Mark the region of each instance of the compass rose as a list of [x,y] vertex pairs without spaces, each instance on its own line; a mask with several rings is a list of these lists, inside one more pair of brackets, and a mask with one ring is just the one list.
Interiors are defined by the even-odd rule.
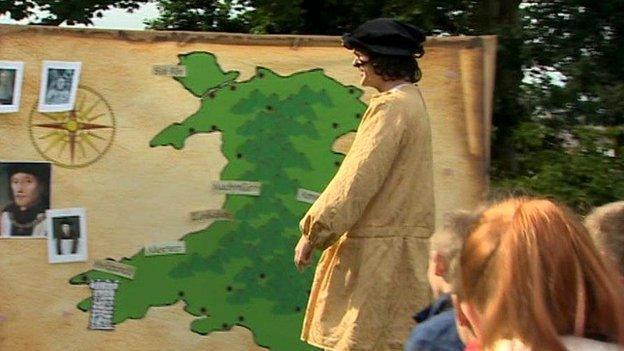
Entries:
[[99,160],[108,150],[112,144],[115,132],[115,119],[111,108],[104,98],[98,93],[92,89],[84,86],[80,86],[77,93],[75,109],[67,112],[45,113],[37,111],[37,102],[33,107],[30,117],[29,126],[31,139],[38,152],[45,158],[60,166],[71,168],[85,167]]

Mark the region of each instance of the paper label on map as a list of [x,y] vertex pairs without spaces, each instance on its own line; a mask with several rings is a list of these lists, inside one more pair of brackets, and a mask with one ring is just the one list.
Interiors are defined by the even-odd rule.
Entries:
[[104,272],[124,277],[129,279],[133,279],[136,271],[136,267],[113,261],[109,260],[96,260],[94,263],[92,268],[95,270]]
[[166,242],[149,244],[144,247],[144,255],[147,256],[176,255],[174,254],[186,254],[186,243],[182,241],[175,241],[173,242]]
[[312,191],[305,189],[299,188],[297,192],[296,198],[298,201],[312,204],[317,200],[320,195],[320,193]]
[[244,195],[259,196],[261,193],[261,182],[243,181],[216,181],[212,183],[212,187],[215,192],[225,194]]
[[114,308],[115,292],[118,287],[118,282],[109,280],[94,280],[88,285],[92,289],[91,310],[91,316],[89,322],[89,329],[96,330],[114,330],[113,319]]
[[186,77],[187,73],[186,66],[182,65],[153,65],[152,68],[152,73],[159,76],[180,77]]
[[232,220],[232,215],[228,211],[220,209],[215,209],[213,210],[207,210],[195,211],[190,213],[191,220],[195,221],[210,220]]

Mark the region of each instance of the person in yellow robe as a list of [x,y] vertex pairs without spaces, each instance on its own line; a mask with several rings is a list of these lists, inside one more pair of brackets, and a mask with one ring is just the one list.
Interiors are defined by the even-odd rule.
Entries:
[[420,79],[421,73],[416,59],[423,55],[424,34],[416,27],[390,19],[380,18],[364,23],[353,32],[343,36],[344,46],[355,54],[353,65],[361,72],[361,85],[375,88],[378,92],[371,100],[358,128],[357,135],[338,172],[301,221],[300,226],[302,235],[295,249],[294,262],[300,269],[310,264],[313,249],[323,250],[314,278],[303,325],[301,339],[326,351],[401,350],[413,325],[411,315],[430,302],[430,292],[426,277],[428,258],[428,239],[434,229],[434,199],[430,124],[421,92],[415,83]]

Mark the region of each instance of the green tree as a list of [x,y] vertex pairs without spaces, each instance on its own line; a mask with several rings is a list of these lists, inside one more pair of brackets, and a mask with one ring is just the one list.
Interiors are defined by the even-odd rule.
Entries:
[[[594,206],[624,198],[624,165],[622,158],[624,111],[624,44],[622,37],[624,28],[624,8],[618,0],[597,2],[574,0],[559,1],[527,1],[523,3],[522,16],[525,55],[531,58],[530,81],[521,85],[521,97],[530,117],[513,129],[508,143],[517,155],[514,169],[495,162],[492,175],[496,186],[506,188],[521,188],[533,193],[555,197],[584,212]],[[552,79],[553,71],[560,74],[556,79]]]
[[63,23],[70,25],[78,24],[91,25],[93,17],[103,17],[103,11],[113,8],[120,8],[132,12],[139,9],[140,5],[153,0],[65,0],[61,1],[57,0],[32,0],[14,1],[0,0],[0,15],[5,14],[9,14],[12,19],[16,20],[29,19],[31,24],[50,25],[59,25]]
[[250,0],[228,0],[218,1],[188,0],[182,1],[162,0],[158,2],[158,8],[160,13],[160,17],[156,19],[147,21],[146,24],[149,28],[157,30],[213,31],[236,32],[247,32],[249,29],[249,10]]
[[526,44],[535,65],[552,67],[562,73],[566,84],[562,87],[554,86],[548,82],[544,82],[539,86],[544,93],[539,105],[541,112],[553,112],[568,125],[588,124],[592,125],[615,126],[624,124],[624,44],[623,36],[624,32],[624,7],[620,1],[606,1],[598,2],[574,0],[550,1],[528,2],[525,10],[526,18],[527,38],[532,39]]
[[464,34],[468,32],[467,20],[472,9],[479,1],[451,0],[428,1],[352,0],[327,0],[323,1],[305,0],[237,0],[213,1],[160,0],[161,17],[147,24],[154,29],[170,29],[228,31],[277,34],[315,34],[338,35],[350,30],[366,20],[381,16],[392,17],[415,23],[432,33]]

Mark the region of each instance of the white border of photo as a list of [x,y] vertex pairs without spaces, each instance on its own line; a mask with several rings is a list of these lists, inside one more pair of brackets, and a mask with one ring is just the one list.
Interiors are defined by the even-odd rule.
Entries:
[[[70,111],[74,109],[76,97],[81,71],[81,62],[55,61],[43,61],[42,64],[41,80],[40,85],[38,109],[39,112],[61,112]],[[49,69],[75,70],[71,83],[69,101],[63,104],[46,104],[46,100]]]
[[18,61],[0,61],[0,69],[5,69],[16,70],[15,77],[14,85],[13,87],[12,104],[8,105],[4,105],[0,104],[0,113],[9,113],[18,112],[20,104],[21,98],[21,94],[23,78],[24,66],[24,62]]
[[[48,259],[49,263],[85,262],[88,258],[88,254],[86,216],[86,210],[83,208],[67,208],[65,209],[52,209],[46,211],[46,215],[48,238]],[[54,228],[53,219],[55,218],[79,216],[79,231],[80,235],[78,243],[77,254],[66,254],[60,255],[56,253],[56,248],[54,234]]]

